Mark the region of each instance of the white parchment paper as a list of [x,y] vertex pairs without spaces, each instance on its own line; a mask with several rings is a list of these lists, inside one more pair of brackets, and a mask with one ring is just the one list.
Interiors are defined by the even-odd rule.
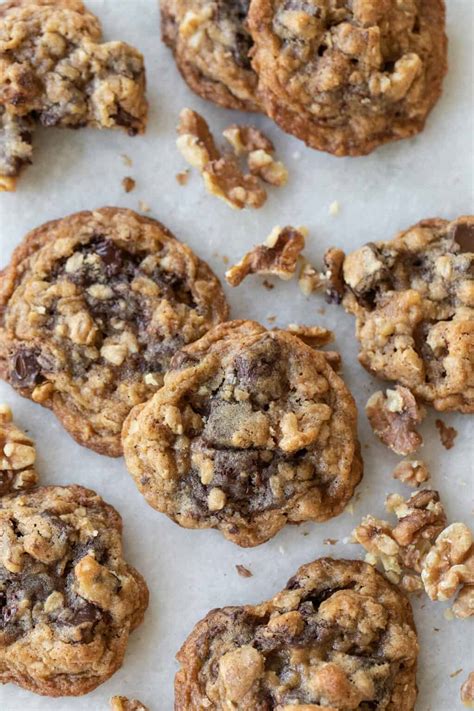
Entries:
[[[275,224],[305,225],[311,230],[306,254],[317,262],[327,247],[334,244],[348,250],[370,240],[385,239],[422,218],[436,216],[450,218],[473,211],[473,0],[448,0],[449,71],[443,96],[420,137],[390,145],[365,158],[337,158],[313,151],[283,133],[263,116],[250,119],[267,130],[291,174],[287,188],[271,191],[267,204],[259,211],[237,212],[205,193],[200,178],[194,174],[185,188],[178,185],[174,175],[185,167],[175,147],[175,127],[179,110],[186,105],[201,110],[217,133],[232,122],[250,118],[203,102],[190,92],[178,74],[168,50],[160,43],[158,10],[155,0],[88,0],[88,5],[103,21],[105,38],[127,40],[145,53],[151,109],[148,131],[144,137],[130,138],[120,132],[42,130],[36,135],[34,165],[26,170],[15,194],[0,194],[0,267],[6,264],[13,249],[30,228],[82,209],[113,205],[138,209],[139,200],[147,202],[156,216],[211,265],[221,278],[225,270],[223,256],[235,261],[252,245],[263,240]],[[323,525],[308,524],[287,528],[270,542],[252,550],[240,549],[214,531],[185,531],[145,504],[120,460],[107,459],[80,447],[68,436],[50,412],[16,395],[10,387],[0,382],[0,400],[10,403],[18,421],[37,441],[43,483],[77,483],[93,488],[121,512],[124,522],[124,542],[127,559],[145,575],[152,594],[145,622],[131,637],[123,667],[111,680],[83,698],[45,699],[11,685],[0,687],[0,711],[105,711],[113,693],[139,698],[154,711],[173,710],[173,680],[177,665],[173,657],[195,623],[212,607],[258,602],[280,590],[299,565],[323,555],[363,558],[362,548],[342,542],[365,513],[384,516],[383,502],[387,492],[411,493],[389,475],[399,459],[374,439],[362,409],[370,393],[381,386],[358,365],[353,319],[319,297],[303,298],[295,282],[277,283],[271,292],[263,288],[259,278],[249,278],[237,290],[226,288],[234,317],[254,318],[269,326],[268,316],[276,316],[276,326],[295,322],[325,325],[335,330],[344,361],[344,376],[358,401],[365,476],[350,507],[343,515]],[[442,615],[448,604],[431,603],[426,596],[413,600],[421,647],[417,711],[442,711],[461,709],[459,687],[473,667],[472,622],[448,621]],[[450,521],[469,521],[472,514],[473,418],[443,414],[442,419],[460,432],[449,453],[441,445],[432,412],[421,427],[426,443],[420,455],[431,466],[433,486],[439,490]],[[137,180],[136,190],[125,195],[120,181],[128,175]],[[236,575],[235,564],[243,564],[254,573],[248,580]],[[340,204],[340,215],[331,217],[328,207],[336,199]],[[133,167],[124,166],[122,153],[133,159]],[[324,545],[326,538],[338,539],[336,546]]]

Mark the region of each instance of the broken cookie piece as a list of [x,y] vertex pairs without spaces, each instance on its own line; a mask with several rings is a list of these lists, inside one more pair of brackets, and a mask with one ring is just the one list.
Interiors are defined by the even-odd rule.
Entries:
[[274,153],[275,149],[273,143],[259,130],[251,126],[233,124],[224,130],[223,134],[232,146],[237,156],[246,156],[249,169],[251,174],[256,175],[264,181],[274,186],[280,187],[286,185],[288,178],[288,171],[281,161],[274,160]]
[[397,385],[394,390],[388,389],[385,396],[381,390],[373,394],[367,402],[365,410],[373,431],[381,440],[385,444],[396,453],[405,456],[413,453],[421,446],[423,441],[422,437],[415,429],[424,417],[424,411],[417,403],[413,395],[408,388]]
[[283,228],[275,227],[266,240],[264,244],[256,246],[246,254],[240,262],[230,268],[225,275],[227,282],[234,287],[238,286],[249,274],[272,275],[284,280],[288,280],[292,278],[295,272],[299,256],[305,245],[305,237],[308,231],[304,228],[295,228],[288,226]]
[[301,567],[282,590],[271,599],[258,605],[232,606],[213,610],[197,624],[177,655],[180,668],[175,679],[175,711],[193,711],[231,709],[246,711],[268,710],[283,711],[347,711],[359,709],[391,709],[398,711],[413,711],[416,699],[416,668],[418,645],[411,607],[408,599],[373,568],[360,561],[323,558]]
[[147,105],[145,94],[145,72],[142,54],[126,43],[117,41],[101,44],[102,32],[98,19],[86,9],[80,0],[53,2],[38,0],[14,0],[0,6],[0,63],[2,67],[0,82],[0,190],[14,190],[17,178],[22,168],[32,160],[32,135],[35,125],[77,128],[85,126],[100,128],[123,128],[131,135],[145,132]]
[[0,496],[13,492],[30,489],[38,483],[38,475],[35,468],[36,452],[34,442],[14,424],[11,409],[6,405],[0,405]]
[[207,191],[223,200],[232,207],[236,209],[241,209],[245,207],[260,208],[267,199],[266,191],[261,188],[258,180],[255,176],[242,173],[236,157],[230,154],[221,154],[217,147],[207,124],[203,117],[196,112],[186,108],[181,111],[177,130],[178,134],[177,147],[186,161],[201,172]]
[[430,474],[427,466],[425,462],[418,460],[404,460],[396,466],[392,473],[392,477],[411,487],[418,487],[430,478]]

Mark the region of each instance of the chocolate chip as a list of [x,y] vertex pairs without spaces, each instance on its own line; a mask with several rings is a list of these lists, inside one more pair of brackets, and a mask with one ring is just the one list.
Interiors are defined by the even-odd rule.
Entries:
[[129,136],[133,136],[137,135],[138,131],[135,125],[136,120],[133,116],[120,106],[118,106],[116,114],[112,117],[115,121],[117,125],[127,128],[127,132]]
[[13,383],[21,387],[32,387],[42,381],[41,370],[38,360],[38,351],[24,349],[19,351],[13,356],[11,364],[11,378]]
[[459,246],[462,253],[474,253],[474,222],[465,222],[457,221],[451,231],[452,238]]
[[121,271],[123,264],[123,252],[112,240],[102,237],[95,240],[95,244],[94,245],[96,254],[100,257],[105,266],[107,275],[109,277],[117,275]]

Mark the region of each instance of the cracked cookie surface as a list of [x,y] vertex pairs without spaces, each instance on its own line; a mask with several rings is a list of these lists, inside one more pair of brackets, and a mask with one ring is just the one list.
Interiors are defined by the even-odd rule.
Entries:
[[202,97],[222,106],[239,110],[258,111],[259,107],[255,94],[257,78],[251,67],[249,55],[252,45],[252,40],[246,28],[249,0],[160,0],[162,39],[172,50],[178,67],[183,77],[192,90]]
[[423,220],[390,241],[370,243],[350,254],[344,259],[342,271],[345,287],[337,296],[348,311],[356,316],[356,335],[360,343],[359,361],[371,372],[387,380],[398,381],[417,397],[431,404],[439,411],[448,410],[474,413],[474,217],[466,216],[450,222],[442,219]]
[[101,453],[116,457],[121,454],[120,434],[123,421],[133,406],[148,399],[160,385],[173,353],[181,347],[205,334],[207,330],[227,317],[228,308],[219,282],[207,265],[158,222],[124,209],[105,208],[92,212],[82,212],[44,225],[32,231],[15,251],[10,264],[0,275],[0,375],[23,395],[53,410],[65,427],[78,442]]
[[32,160],[32,133],[37,122],[41,126],[123,128],[131,135],[144,132],[147,110],[145,95],[145,73],[142,55],[134,48],[121,41],[101,43],[101,27],[97,18],[88,11],[80,0],[13,0],[0,5],[0,189],[11,190],[15,188],[16,179],[22,168]]
[[445,10],[443,0],[316,0],[310,3],[299,0],[252,0],[249,13],[249,27],[253,39],[252,64],[259,77],[258,92],[266,112],[286,131],[302,139],[311,147],[338,155],[364,155],[384,143],[414,135],[422,130],[427,116],[439,97],[446,64]]
[[270,600],[254,606],[230,607],[213,610],[197,624],[177,655],[181,668],[175,679],[175,711],[197,711],[204,708],[214,711],[227,709],[263,711],[352,711],[413,711],[417,692],[415,678],[418,647],[411,607],[406,597],[373,568],[363,562],[325,558],[301,567],[283,590]]
[[132,410],[124,425],[123,442],[127,467],[148,503],[184,527],[195,528],[217,528],[229,539],[242,546],[259,545],[275,535],[287,522],[324,521],[340,513],[347,503],[361,477],[362,467],[357,437],[355,403],[345,384],[328,363],[323,351],[315,351],[295,336],[283,331],[268,331],[255,322],[235,321],[217,327],[200,340],[175,355],[162,387],[150,401]]
[[148,590],[142,576],[123,560],[121,533],[122,524],[119,514],[92,491],[79,486],[51,486],[39,488],[30,493],[1,497],[0,502],[0,610],[0,683],[11,682],[42,695],[59,696],[84,694],[108,679],[122,664],[130,632],[141,623],[148,601]]

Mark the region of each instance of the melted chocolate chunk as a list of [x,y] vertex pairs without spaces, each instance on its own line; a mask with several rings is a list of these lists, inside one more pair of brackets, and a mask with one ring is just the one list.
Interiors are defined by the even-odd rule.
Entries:
[[251,64],[249,54],[253,44],[250,34],[246,31],[245,27],[249,6],[249,0],[219,0],[217,6],[217,20],[226,21],[230,22],[235,29],[234,36],[234,45],[231,50],[232,56],[236,65],[245,70],[251,70]]
[[24,388],[32,388],[43,380],[41,373],[41,367],[38,361],[39,354],[37,350],[22,349],[13,355],[11,362],[11,379],[14,385]]
[[112,240],[102,237],[98,237],[89,244],[100,257],[104,263],[107,276],[116,276],[122,270],[124,262],[124,250],[120,249]]
[[454,226],[451,232],[452,239],[458,244],[462,253],[474,253],[474,224],[465,222],[457,222]]

